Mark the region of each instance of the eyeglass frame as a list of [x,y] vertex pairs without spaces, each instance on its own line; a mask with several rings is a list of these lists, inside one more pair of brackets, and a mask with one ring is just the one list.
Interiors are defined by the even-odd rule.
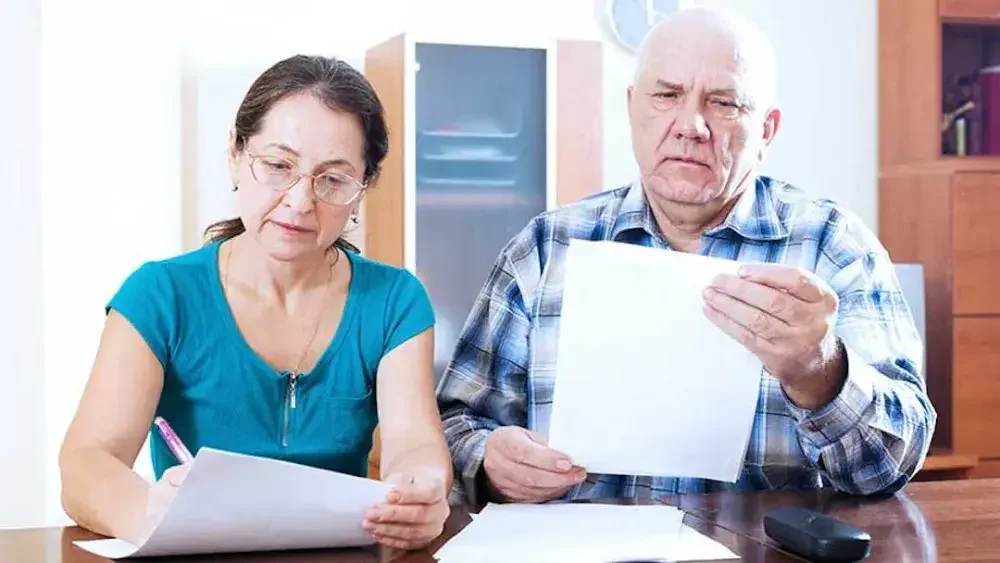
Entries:
[[262,185],[282,194],[286,193],[304,178],[310,178],[310,189],[315,199],[323,202],[329,205],[344,207],[349,206],[357,201],[360,196],[367,190],[369,186],[367,182],[363,182],[348,173],[336,172],[348,178],[361,188],[346,202],[342,203],[332,203],[318,196],[315,189],[315,181],[317,177],[327,173],[325,172],[318,174],[308,174],[292,170],[294,180],[283,188],[274,188],[258,179],[253,169],[254,162],[264,157],[275,158],[280,159],[291,164],[295,164],[290,161],[282,157],[261,154],[253,152],[247,147],[244,151],[250,159],[248,163],[248,168],[254,180]]

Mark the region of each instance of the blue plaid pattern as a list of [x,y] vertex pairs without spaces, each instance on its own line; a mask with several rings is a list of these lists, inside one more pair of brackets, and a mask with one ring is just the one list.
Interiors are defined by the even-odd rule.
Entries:
[[[900,489],[923,464],[936,421],[921,372],[923,347],[888,254],[877,239],[854,215],[826,200],[810,198],[796,187],[762,176],[744,193],[724,223],[702,235],[701,254],[749,262],[785,263],[814,272],[836,290],[840,300],[837,332],[848,353],[848,378],[837,399],[815,412],[807,412],[790,403],[776,379],[763,371],[754,423],[741,475],[735,484],[688,478],[590,474],[587,481],[568,491],[566,498],[657,498],[673,494],[739,490],[834,488],[852,494],[886,493]],[[597,194],[535,218],[502,250],[472,309],[437,391],[446,437],[457,470],[452,501],[482,502],[477,483],[489,431],[504,425],[518,425],[546,434],[553,390],[565,254],[571,239],[609,240],[669,249],[657,228],[639,183]],[[608,394],[614,394],[614,381],[608,381]],[[594,439],[615,439],[612,434]]]

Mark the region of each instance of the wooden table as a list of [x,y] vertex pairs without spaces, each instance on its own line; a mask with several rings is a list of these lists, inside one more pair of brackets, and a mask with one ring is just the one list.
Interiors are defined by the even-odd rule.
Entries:
[[718,527],[776,550],[775,544],[764,534],[762,517],[769,509],[781,506],[801,506],[831,515],[865,530],[873,537],[871,556],[865,561],[880,562],[938,561],[943,562],[1000,561],[1000,479],[965,480],[910,483],[901,493],[883,499],[862,499],[827,493],[780,492],[701,495],[681,498],[681,508]]
[[[902,492],[887,498],[861,499],[822,492],[727,493],[677,497],[676,504],[686,511],[685,523],[722,543],[749,562],[790,562],[801,560],[781,551],[763,534],[762,517],[767,510],[780,506],[802,506],[826,512],[867,530],[873,538],[872,562],[935,561],[941,562],[1000,561],[1000,479],[912,483]],[[405,553],[372,547],[367,549],[230,555],[155,559],[156,563],[176,562],[280,562],[294,563],[317,562],[431,562],[433,551],[470,522],[469,510],[454,508],[443,535],[426,551]],[[0,562],[94,563],[106,561],[73,546],[73,540],[97,538],[75,527],[0,531]]]

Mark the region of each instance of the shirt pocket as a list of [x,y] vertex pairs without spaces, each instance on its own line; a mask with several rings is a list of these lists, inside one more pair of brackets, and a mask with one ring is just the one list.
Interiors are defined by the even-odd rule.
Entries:
[[349,393],[330,393],[323,397],[323,408],[325,416],[328,422],[324,425],[335,443],[340,447],[359,454],[366,454],[371,445],[372,434],[377,423],[377,409],[375,391],[371,388],[359,396]]

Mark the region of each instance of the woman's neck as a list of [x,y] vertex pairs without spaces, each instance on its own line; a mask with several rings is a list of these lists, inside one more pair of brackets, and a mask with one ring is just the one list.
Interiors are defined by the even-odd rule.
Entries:
[[258,298],[287,310],[297,309],[296,303],[305,300],[317,290],[326,290],[334,276],[334,266],[340,258],[327,251],[322,251],[310,256],[304,256],[294,261],[282,261],[271,258],[251,237],[240,235],[229,241],[226,255],[229,284],[236,283],[257,294]]

